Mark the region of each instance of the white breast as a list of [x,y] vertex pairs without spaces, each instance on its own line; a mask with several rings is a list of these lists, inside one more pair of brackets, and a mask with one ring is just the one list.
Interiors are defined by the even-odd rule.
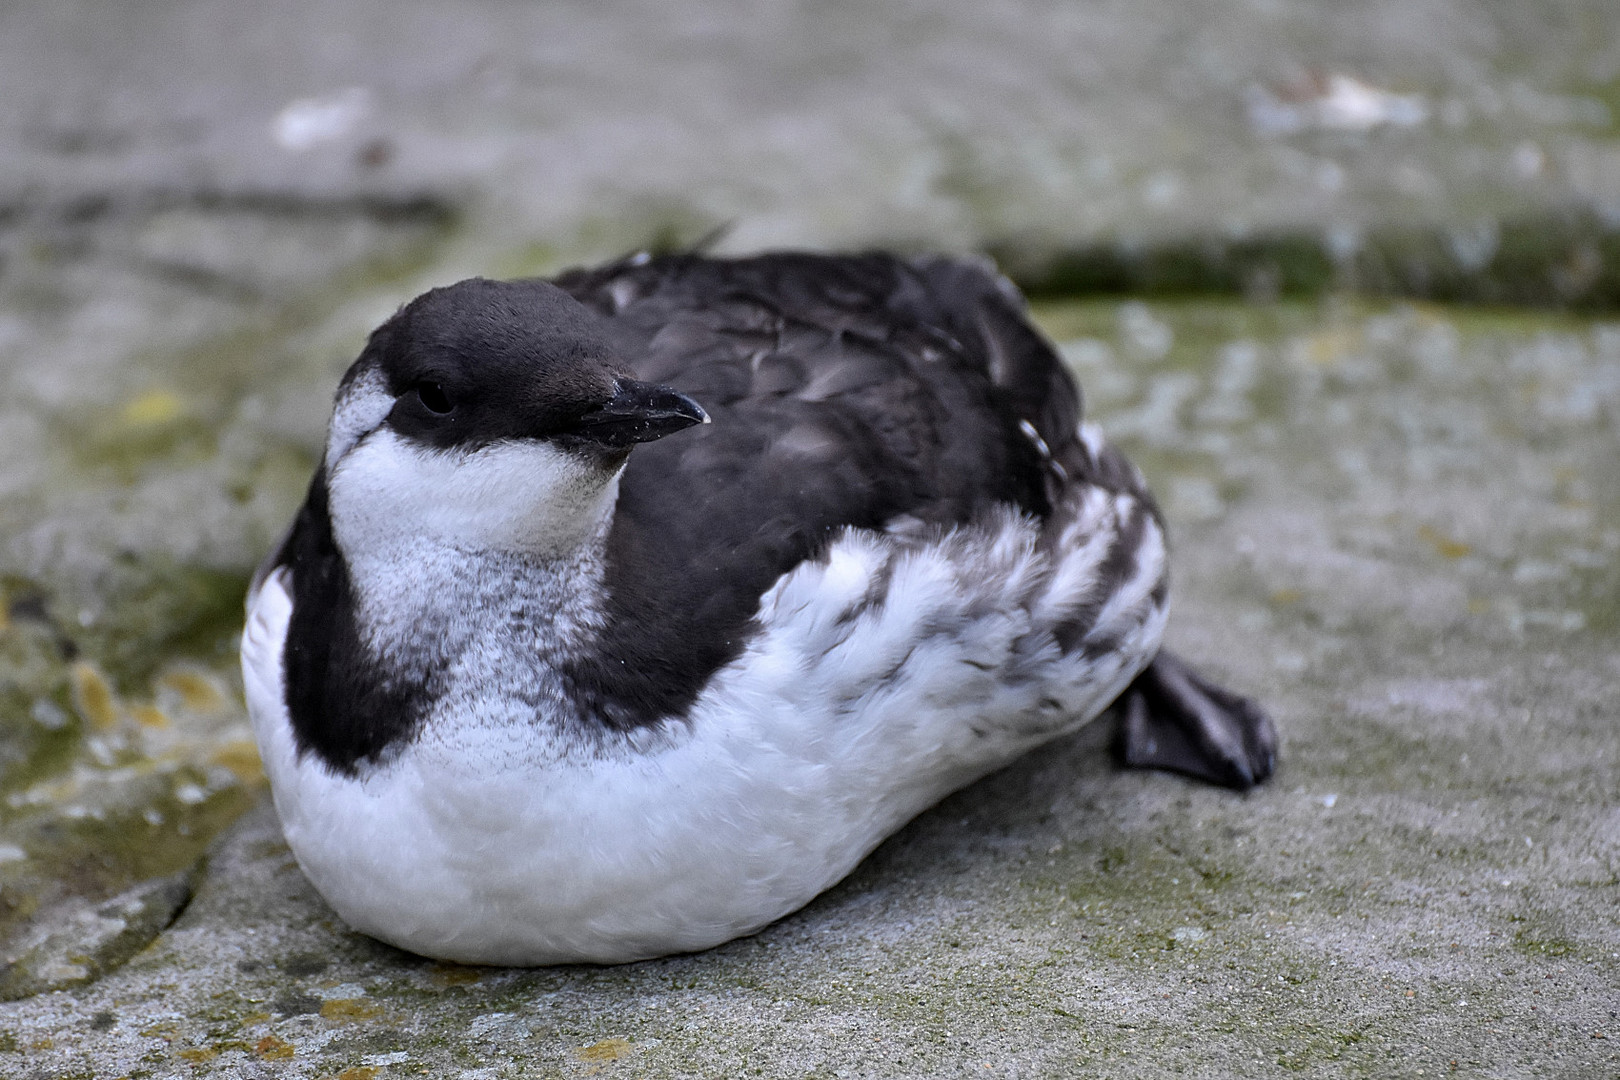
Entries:
[[[803,563],[762,597],[758,634],[741,656],[714,676],[685,722],[591,745],[559,739],[543,725],[432,721],[400,755],[354,779],[332,773],[314,755],[298,755],[285,711],[280,657],[291,608],[285,569],[273,574],[251,600],[242,658],[249,706],[288,841],[314,885],[353,927],[412,951],[464,962],[531,965],[577,961],[618,962],[704,948],[753,931],[795,909],[847,874],[877,843],[947,793],[1094,718],[1157,652],[1166,612],[1153,595],[1166,569],[1161,535],[1149,522],[1132,578],[1107,597],[1096,596],[1097,573],[1123,516],[1139,511],[1132,498],[1089,489],[1065,535],[1043,552],[1037,524],[1011,511],[931,541],[849,530],[821,561]],[[1101,612],[1080,645],[1061,655],[1050,632],[1084,605]]]

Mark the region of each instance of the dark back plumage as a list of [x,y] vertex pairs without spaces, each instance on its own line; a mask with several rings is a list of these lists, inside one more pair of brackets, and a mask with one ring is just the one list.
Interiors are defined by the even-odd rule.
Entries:
[[879,254],[851,257],[774,254],[732,261],[683,254],[563,274],[555,283],[602,316],[608,338],[639,378],[674,386],[704,404],[714,423],[635,450],[623,477],[608,553],[609,618],[600,653],[575,663],[569,674],[582,705],[615,727],[629,728],[685,712],[713,673],[743,650],[760,597],[777,578],[820,550],[845,525],[878,529],[904,516],[941,528],[968,521],[999,503],[1045,517],[1063,483],[1099,471],[1077,439],[1080,394],[1052,348],[1025,320],[1020,297],[997,274],[974,263],[943,259],[909,260]]

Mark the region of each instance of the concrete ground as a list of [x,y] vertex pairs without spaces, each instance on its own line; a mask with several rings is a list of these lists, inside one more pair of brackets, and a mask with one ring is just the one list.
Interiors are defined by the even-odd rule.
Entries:
[[[0,1074],[21,1077],[759,1076],[1620,1076],[1620,717],[1620,8],[1595,0],[1509,8],[1475,1],[1060,5],[744,5],[288,4],[260,13],[220,0],[124,6],[65,3],[0,11],[0,594]],[[419,289],[473,273],[512,275],[698,237],[726,223],[725,252],[784,244],[992,250],[1042,296],[1035,312],[1085,386],[1090,411],[1149,473],[1175,533],[1175,646],[1270,707],[1285,739],[1279,775],[1248,797],[1110,765],[1105,723],[1035,754],[927,812],[811,906],[754,937],[702,954],[621,967],[510,971],[433,965],[349,933],[311,891],[281,840],[247,735],[232,658],[245,578],[296,506],[319,444],[332,388],[370,327]]]

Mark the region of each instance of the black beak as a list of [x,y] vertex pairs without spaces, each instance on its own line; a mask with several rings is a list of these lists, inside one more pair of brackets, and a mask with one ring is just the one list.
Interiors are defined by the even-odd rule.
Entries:
[[694,425],[708,423],[709,416],[695,401],[670,387],[624,379],[620,379],[614,396],[599,408],[580,417],[569,433],[610,447],[627,447],[635,443],[652,441]]

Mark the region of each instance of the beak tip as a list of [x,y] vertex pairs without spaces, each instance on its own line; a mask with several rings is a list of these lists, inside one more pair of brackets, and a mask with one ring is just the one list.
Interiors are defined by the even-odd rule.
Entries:
[[709,413],[693,399],[670,387],[625,379],[619,382],[614,397],[601,408],[583,418],[574,433],[611,445],[620,446],[652,441],[692,426],[712,423]]

